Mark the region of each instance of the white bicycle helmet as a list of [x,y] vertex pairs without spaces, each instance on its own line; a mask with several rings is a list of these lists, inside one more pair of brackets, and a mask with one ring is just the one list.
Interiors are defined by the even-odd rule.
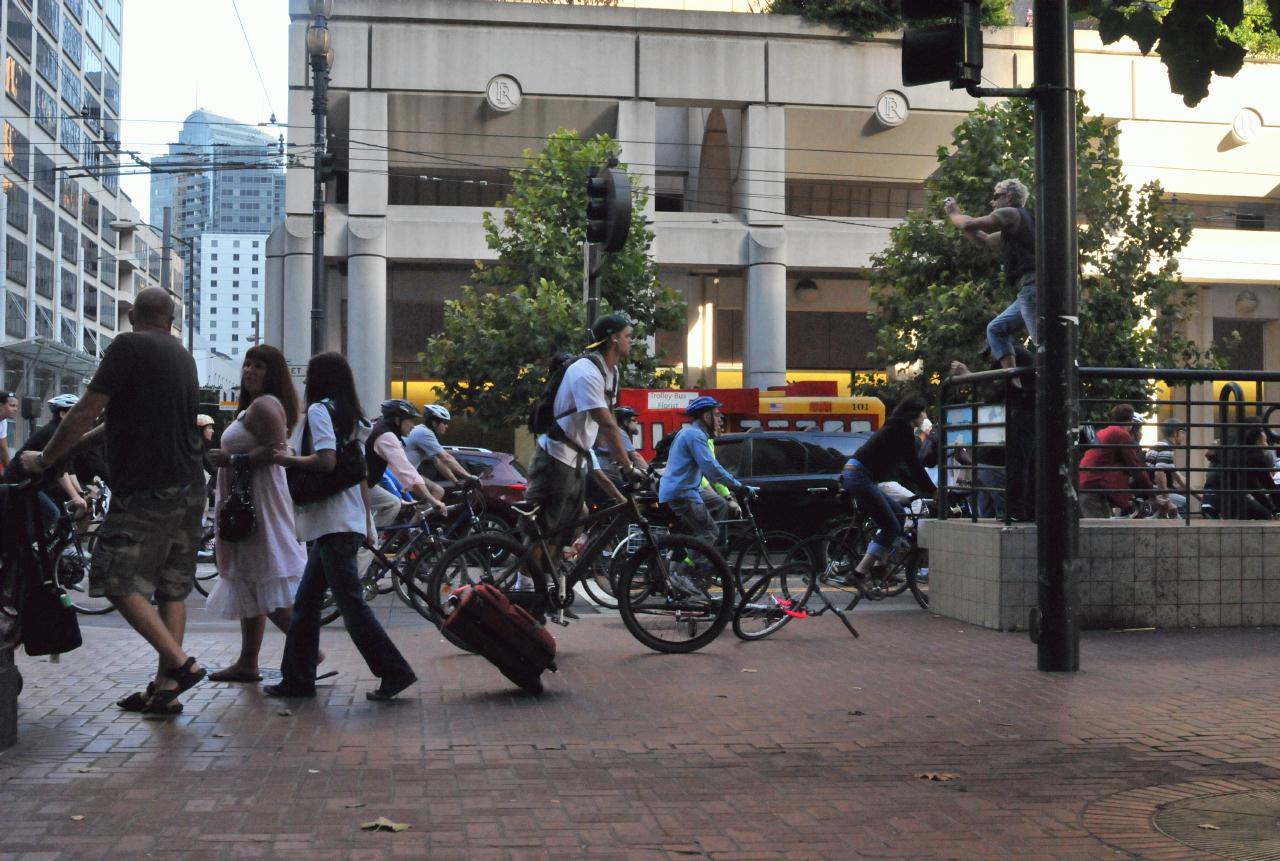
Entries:
[[438,404],[424,404],[423,411],[427,418],[445,422],[451,422],[451,415],[448,409]]
[[65,393],[56,396],[48,400],[47,403],[50,409],[59,410],[67,410],[73,407],[78,403],[79,399],[77,395],[69,393]]

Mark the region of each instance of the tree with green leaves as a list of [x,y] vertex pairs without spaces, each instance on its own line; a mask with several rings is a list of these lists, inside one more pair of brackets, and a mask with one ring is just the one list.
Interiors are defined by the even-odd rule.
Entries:
[[[602,165],[620,153],[619,145],[603,134],[584,141],[576,131],[562,129],[551,135],[543,151],[525,151],[525,166],[511,171],[511,187],[499,215],[484,214],[485,243],[498,254],[495,263],[477,262],[462,299],[446,302],[443,330],[429,340],[420,358],[427,373],[442,380],[442,400],[453,410],[470,413],[488,428],[523,426],[532,403],[543,391],[549,359],[559,351],[580,351],[586,344],[587,321],[582,300],[583,252],[586,228],[586,178],[590,167]],[[633,207],[636,214],[625,248],[609,258],[601,278],[602,314],[614,309],[628,313],[635,322],[636,341],[622,379],[624,386],[668,385],[658,372],[657,357],[648,354],[645,338],[660,329],[681,329],[685,304],[678,293],[657,281],[657,265],[650,252],[654,235],[642,219],[648,191],[633,182]]]
[[[999,256],[973,245],[943,215],[943,199],[955,196],[963,212],[987,213],[994,185],[1004,178],[1017,178],[1034,189],[1034,129],[1032,105],[1021,99],[992,105],[980,105],[953,132],[952,148],[939,147],[939,166],[924,209],[912,213],[891,232],[889,247],[872,258],[871,297],[878,309],[870,316],[878,332],[878,346],[871,355],[878,366],[918,369],[910,380],[862,383],[860,391],[896,400],[904,390],[936,385],[956,358],[972,365],[985,344],[985,325],[1016,297],[1001,272]],[[1125,183],[1118,155],[1118,129],[1100,117],[1088,115],[1082,98],[1077,105],[1080,321],[1080,364],[1088,366],[1131,367],[1183,367],[1203,365],[1211,360],[1180,332],[1180,323],[1196,302],[1196,288],[1181,281],[1175,256],[1190,241],[1190,218],[1167,201],[1156,183],[1134,189]],[[1106,389],[1107,396],[1147,397],[1142,385]],[[1092,383],[1084,387],[1083,397],[1103,392]]]
[[[864,39],[874,35],[902,28],[904,24],[899,3],[888,0],[774,0],[769,9],[773,14],[796,14],[815,23],[826,24],[841,30],[855,39]],[[1008,0],[983,0],[982,19],[985,26],[1004,26],[1012,24]]]

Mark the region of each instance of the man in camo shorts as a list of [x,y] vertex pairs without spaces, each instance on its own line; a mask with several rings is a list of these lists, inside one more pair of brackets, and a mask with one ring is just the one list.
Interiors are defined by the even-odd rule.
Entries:
[[[107,518],[99,530],[90,573],[90,595],[108,597],[134,629],[156,650],[160,661],[156,678],[147,691],[134,693],[117,702],[123,709],[161,716],[182,711],[176,696],[200,681],[206,672],[181,648],[186,623],[185,600],[193,587],[196,551],[200,543],[205,494],[201,464],[202,445],[196,424],[199,396],[195,363],[171,332],[175,304],[164,290],[149,288],[139,293],[129,314],[134,331],[120,334],[110,345],[84,396],[67,414],[44,450],[24,452],[19,461],[27,474],[41,474],[99,432],[105,433],[113,493]],[[85,434],[105,408],[104,430]]]

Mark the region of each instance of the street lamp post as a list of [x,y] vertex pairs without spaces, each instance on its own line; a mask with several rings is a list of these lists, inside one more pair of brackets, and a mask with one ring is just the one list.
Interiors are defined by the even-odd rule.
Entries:
[[312,73],[314,132],[312,281],[311,348],[313,354],[323,351],[325,314],[324,225],[325,185],[330,161],[326,156],[325,122],[327,113],[327,91],[333,60],[332,38],[327,24],[332,12],[332,0],[310,0],[310,10],[315,20],[307,28],[305,41],[310,60]]

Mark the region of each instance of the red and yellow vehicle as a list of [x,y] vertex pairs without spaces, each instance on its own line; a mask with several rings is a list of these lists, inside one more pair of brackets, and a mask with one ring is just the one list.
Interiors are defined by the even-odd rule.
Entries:
[[621,389],[617,404],[637,410],[641,435],[632,441],[643,457],[652,458],[657,444],[663,437],[687,423],[683,410],[695,397],[708,394],[722,403],[721,412],[726,418],[725,432],[773,430],[875,431],[885,419],[885,407],[878,398],[840,395],[834,381],[806,381],[763,390],[748,388],[687,390],[683,389]]

